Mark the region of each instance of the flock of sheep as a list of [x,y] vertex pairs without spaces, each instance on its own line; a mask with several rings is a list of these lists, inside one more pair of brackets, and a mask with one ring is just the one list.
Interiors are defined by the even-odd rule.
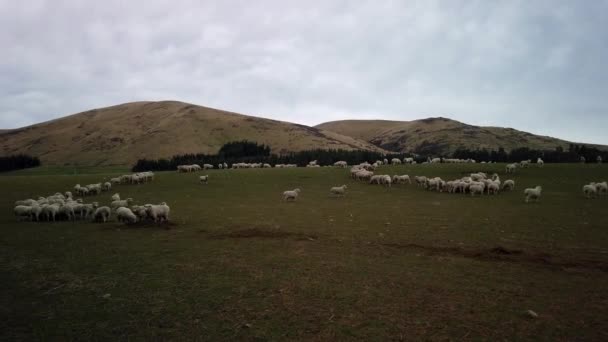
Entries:
[[[169,221],[170,207],[164,202],[157,204],[147,204],[140,206],[136,205],[128,208],[133,201],[132,197],[122,201],[118,192],[111,196],[110,206],[99,206],[99,202],[86,203],[80,198],[74,199],[71,190],[64,193],[56,193],[47,197],[40,197],[36,200],[32,199],[21,200],[15,202],[14,213],[18,220],[27,219],[34,221],[49,221],[66,220],[70,221],[81,220],[91,220],[95,222],[107,222],[113,213],[116,215],[117,221],[131,224],[140,221],[151,221],[158,223]],[[74,193],[79,196],[96,195],[111,190],[113,184],[139,184],[154,181],[154,173],[148,171],[120,176],[112,179],[108,182],[91,184],[84,186],[77,184],[74,188]]]
[[[19,220],[25,218],[35,221],[78,220],[90,219],[96,222],[107,222],[114,213],[119,222],[134,223],[147,220],[157,223],[169,221],[170,207],[164,202],[158,204],[132,205],[133,199],[129,198],[122,200],[117,192],[112,196],[110,206],[99,206],[99,202],[84,203],[82,198],[74,199],[72,192],[67,191],[36,199],[28,199],[15,202],[14,213]],[[515,181],[511,179],[502,182],[498,174],[489,176],[481,171],[455,180],[445,181],[439,177],[416,176],[413,178],[416,185],[430,191],[476,195],[490,194],[494,195],[502,191],[510,191],[515,189]],[[352,167],[350,173],[352,179],[390,187],[394,184],[413,184],[409,175],[377,175],[373,172],[382,165],[389,164],[388,159],[383,159],[370,164],[366,162]],[[154,173],[149,171],[119,176],[107,182],[84,185],[76,184],[73,190],[77,196],[97,195],[111,190],[114,185],[125,184],[139,184],[154,181]],[[608,194],[608,182],[591,182],[583,186],[583,193],[588,199]],[[539,201],[542,193],[542,186],[524,189],[525,202]],[[192,172],[215,168],[210,164],[204,164],[202,168],[197,164],[190,165],[178,165],[177,172]],[[533,163],[529,160],[525,160],[518,163],[508,164],[505,169],[506,174],[515,173],[518,168],[527,168]],[[475,160],[429,158],[426,163],[475,163]],[[234,163],[231,168],[271,168],[268,163]],[[297,188],[283,192],[283,201],[296,201],[301,191]],[[330,187],[330,195],[342,196],[346,195],[347,185]],[[417,163],[412,157],[403,159],[393,158],[390,163],[394,165]],[[199,183],[208,184],[209,175],[199,176]],[[333,164],[336,167],[345,168],[349,165],[344,161],[339,161]],[[296,167],[296,164],[277,164],[274,168]],[[320,167],[316,160],[310,162],[306,167]],[[543,167],[544,161],[539,157],[536,162],[538,167]],[[218,169],[228,169],[227,163],[219,163]],[[596,159],[601,164],[601,156]],[[585,161],[581,156],[581,162]]]

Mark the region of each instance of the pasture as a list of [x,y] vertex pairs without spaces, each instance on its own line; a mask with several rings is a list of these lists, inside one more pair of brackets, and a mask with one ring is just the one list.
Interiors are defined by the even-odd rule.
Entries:
[[[608,179],[608,165],[548,164],[543,168],[531,167],[506,176],[503,164],[393,165],[379,168],[375,173],[439,176],[448,181],[475,171],[498,172],[503,180],[511,178],[516,182],[515,191],[480,197],[466,195],[428,192],[413,185],[395,185],[390,188],[351,181],[348,169],[326,168],[215,170],[189,174],[158,172],[153,183],[116,186],[111,192],[85,198],[107,206],[114,191],[134,199],[136,204],[167,202],[171,207],[171,224],[158,226],[153,224],[126,226],[113,220],[105,224],[86,222],[17,222],[12,211],[15,201],[71,190],[75,184],[95,183],[126,172],[118,169],[38,169],[0,174],[1,201],[0,222],[0,338],[4,340],[159,340],[352,340],[608,340],[608,198],[584,199],[581,189],[584,184]],[[524,203],[523,188],[543,185],[543,195],[539,203]],[[281,192],[298,187],[302,191],[296,203],[282,202]],[[329,187],[347,184],[347,194],[343,199],[329,196]],[[198,175],[210,174],[209,185],[198,184]],[[526,310],[538,312],[538,319],[527,316]]]

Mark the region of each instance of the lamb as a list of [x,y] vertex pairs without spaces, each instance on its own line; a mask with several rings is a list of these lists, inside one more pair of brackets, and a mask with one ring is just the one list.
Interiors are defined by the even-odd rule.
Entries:
[[163,221],[168,222],[169,220],[170,207],[164,202],[160,203],[162,204],[157,205],[147,204],[144,206],[146,210],[147,215],[155,221],[153,222],[161,222]]
[[137,218],[136,216],[129,208],[125,207],[119,207],[116,211],[118,221],[130,224],[135,223],[137,222]]
[[283,194],[283,200],[286,201],[291,200],[296,201],[299,195],[301,189],[297,188],[293,190],[284,191]]
[[534,199],[537,203],[538,202],[541,196],[542,188],[541,186],[537,186],[534,188],[528,188],[524,190],[525,198],[525,202],[528,203],[530,199]]
[[96,208],[96,209],[93,215],[93,220],[94,222],[98,222],[101,220],[104,224],[108,220],[111,214],[111,210],[110,208],[106,206],[101,206],[103,207]]
[[112,195],[111,200],[114,201],[118,201],[120,200],[120,196],[119,193],[114,193],[116,194]]
[[596,196],[598,192],[598,190],[596,184],[597,183],[589,183],[591,184],[584,185],[582,191],[583,189],[583,193],[587,198],[591,198]]
[[125,200],[119,200],[111,202],[111,208],[115,210],[120,207],[128,207],[131,202],[133,202],[133,198],[129,198]]
[[502,186],[502,190],[514,190],[515,184],[515,182],[514,181],[509,179],[510,180],[505,180],[505,181]]
[[207,175],[203,175],[205,176],[200,176],[199,178],[199,182],[202,184],[207,184],[208,182],[208,180],[209,176]]

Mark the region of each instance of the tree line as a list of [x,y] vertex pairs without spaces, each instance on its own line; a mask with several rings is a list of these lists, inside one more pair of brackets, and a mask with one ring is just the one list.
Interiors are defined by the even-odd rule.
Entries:
[[[168,159],[139,159],[132,168],[133,172],[176,170],[178,165],[191,164],[211,164],[217,167],[218,163],[226,163],[230,165],[234,163],[267,163],[272,165],[281,164],[295,164],[302,167],[307,165],[310,161],[317,160],[320,165],[330,165],[340,160],[346,161],[350,165],[386,159],[412,157],[419,163],[426,161],[429,156],[404,153],[398,153],[384,154],[376,152],[357,150],[325,150],[319,149],[288,153],[279,155],[272,154],[269,146],[248,141],[237,141],[224,144],[216,154],[190,154],[176,155]],[[527,148],[518,148],[508,152],[502,148],[495,150],[479,149],[471,150],[464,148],[459,148],[449,157],[460,159],[473,159],[479,162],[517,162],[529,159],[533,161],[540,157],[547,163],[566,163],[579,162],[582,155],[589,162],[595,162],[598,155],[608,162],[608,151],[603,151],[596,148],[583,145],[570,144],[568,150],[558,147],[553,150],[538,150]]]
[[3,172],[28,168],[37,167],[41,165],[41,163],[38,157],[33,157],[28,155],[22,154],[17,155],[3,157],[0,157],[0,172]]

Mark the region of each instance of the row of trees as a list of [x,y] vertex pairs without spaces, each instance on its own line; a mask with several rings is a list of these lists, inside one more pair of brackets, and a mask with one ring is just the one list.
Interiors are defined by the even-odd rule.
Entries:
[[[138,160],[132,170],[136,172],[148,170],[158,171],[175,170],[179,164],[211,164],[216,166],[220,163],[226,163],[230,164],[241,162],[250,163],[257,162],[273,164],[296,164],[300,166],[306,166],[310,161],[317,160],[320,165],[330,165],[339,160],[347,161],[349,165],[358,164],[366,161],[371,162],[378,160],[397,158],[414,157],[418,163],[426,161],[428,156],[414,155],[402,153],[387,154],[358,150],[353,151],[341,150],[311,150],[278,155],[271,153],[270,147],[247,141],[225,143],[217,154],[194,154],[176,155],[169,159],[162,159],[154,160],[144,159]],[[561,146],[553,150],[535,150],[527,148],[519,148],[508,152],[501,148],[496,151],[483,149],[470,150],[462,148],[456,150],[450,158],[473,159],[479,162],[483,161],[506,162],[516,162],[529,159],[535,161],[539,157],[548,163],[554,163],[579,162],[581,156],[585,157],[588,162],[595,162],[597,156],[601,156],[603,160],[608,160],[608,151],[602,151],[589,146],[571,144],[566,152]]]
[[268,163],[272,165],[281,164],[296,164],[299,166],[306,166],[311,160],[317,160],[320,165],[330,165],[337,161],[342,160],[346,161],[350,164],[356,164],[368,161],[396,158],[401,159],[412,156],[408,154],[395,154],[385,155],[380,153],[360,150],[351,151],[343,150],[311,150],[278,155],[270,153],[270,148],[265,145],[260,145],[254,142],[244,141],[231,142],[224,145],[217,154],[194,154],[176,155],[169,159],[162,159],[154,160],[144,159],[138,160],[132,169],[134,173],[147,170],[158,171],[175,170],[178,165],[189,164],[211,164],[216,166],[220,163],[232,164],[241,162],[246,163]]
[[502,147],[498,151],[482,149],[470,150],[460,148],[453,153],[453,158],[468,159],[474,159],[478,161],[511,162],[518,162],[524,160],[529,160],[536,161],[537,158],[541,157],[545,163],[570,163],[579,162],[581,157],[585,158],[587,162],[595,162],[599,155],[604,161],[608,161],[608,151],[600,150],[596,148],[583,145],[570,144],[568,150],[564,150],[561,146],[555,148],[555,150],[535,150],[524,147],[515,149],[507,153]]
[[3,172],[28,168],[37,167],[41,165],[39,158],[23,154],[18,154],[20,155],[16,155],[4,157],[0,157],[0,172]]

